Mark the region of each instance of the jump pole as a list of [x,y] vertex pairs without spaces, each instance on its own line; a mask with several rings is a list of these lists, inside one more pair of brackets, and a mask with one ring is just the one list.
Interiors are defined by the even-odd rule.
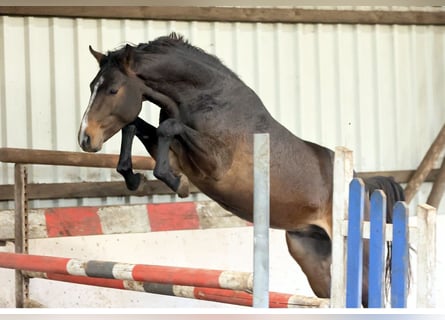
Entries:
[[205,287],[236,290],[252,291],[253,287],[253,278],[252,273],[243,272],[186,268],[139,264],[132,264],[92,260],[84,260],[56,257],[0,252],[0,267],[5,268],[14,269],[79,276],[114,279],[142,281],[154,283],[161,283]]
[[[141,292],[171,296],[224,303],[233,304],[243,306],[252,306],[253,298],[252,294],[244,291],[223,289],[188,286],[184,286],[172,284],[164,284],[125,280],[95,278],[48,273],[23,271],[24,275],[29,278],[38,278],[64,282],[86,285]],[[321,299],[285,293],[273,292],[269,292],[269,308],[289,308],[312,307],[328,307],[329,303],[327,299]]]
[[270,184],[269,177],[270,165],[269,134],[254,134],[254,197],[253,201],[254,213],[254,240],[253,295],[253,307],[258,308],[265,308],[269,307],[269,246],[270,206]]

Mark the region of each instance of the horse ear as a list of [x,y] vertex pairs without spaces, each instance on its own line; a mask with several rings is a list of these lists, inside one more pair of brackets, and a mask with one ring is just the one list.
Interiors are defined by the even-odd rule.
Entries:
[[101,60],[103,59],[105,55],[99,52],[94,50],[90,44],[89,49],[90,53],[94,56],[98,63],[100,64]]
[[133,65],[134,53],[134,49],[132,45],[126,44],[124,52],[124,63],[126,67],[131,69]]

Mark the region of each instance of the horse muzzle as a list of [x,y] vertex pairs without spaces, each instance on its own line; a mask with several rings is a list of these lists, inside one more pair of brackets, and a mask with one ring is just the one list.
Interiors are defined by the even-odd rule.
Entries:
[[100,150],[101,150],[103,142],[102,139],[96,137],[92,137],[88,132],[80,130],[79,134],[78,139],[79,144],[83,151],[90,152],[96,152]]
[[96,152],[100,150],[100,148],[94,147],[91,144],[91,139],[89,135],[85,134],[86,135],[82,135],[82,138],[79,138],[79,144],[83,151],[90,152]]

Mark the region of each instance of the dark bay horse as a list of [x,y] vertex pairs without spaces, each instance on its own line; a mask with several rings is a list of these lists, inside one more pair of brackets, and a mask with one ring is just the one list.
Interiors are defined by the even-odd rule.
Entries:
[[[136,46],[127,45],[117,50],[103,54],[89,48],[101,67],[91,84],[91,97],[79,130],[79,143],[83,150],[93,152],[99,151],[105,141],[122,129],[122,145],[118,170],[124,177],[129,188],[136,189],[141,176],[133,173],[131,166],[131,144],[135,135],[140,139],[150,154],[156,161],[154,175],[165,183],[181,197],[189,195],[189,180],[204,193],[228,210],[241,218],[252,221],[253,205],[253,133],[269,133],[271,150],[270,161],[270,227],[286,230],[286,238],[289,251],[305,273],[315,294],[320,297],[330,297],[330,276],[332,227],[333,152],[325,147],[300,139],[294,135],[272,117],[257,95],[217,58],[190,44],[174,33]],[[380,188],[386,192],[391,203],[403,198],[403,192],[399,185],[387,178],[379,177],[367,182],[368,190]],[[161,107],[159,123],[157,128],[138,118],[145,99]],[[367,273],[364,269],[364,282],[363,303],[367,306]]]

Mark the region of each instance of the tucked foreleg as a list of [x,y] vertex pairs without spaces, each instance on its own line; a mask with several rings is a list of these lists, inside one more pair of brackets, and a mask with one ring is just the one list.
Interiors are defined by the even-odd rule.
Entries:
[[134,174],[132,164],[132,145],[135,134],[142,143],[150,154],[154,154],[155,152],[157,141],[156,128],[138,117],[135,121],[129,124],[122,129],[121,147],[117,169],[117,170],[124,178],[128,189],[134,191],[140,186],[142,175],[139,173]]
[[[230,149],[220,140],[198,131],[173,118],[169,118],[161,122],[157,130],[158,142],[156,165],[154,172],[155,176],[162,180],[180,195],[183,193],[184,188],[188,186],[182,174],[171,170],[173,160],[178,161],[178,166],[184,172],[200,180],[210,179],[217,180],[221,179],[231,167],[233,159],[233,150]],[[172,160],[168,158],[169,150],[175,155]]]
[[165,183],[181,197],[187,197],[189,194],[189,185],[188,178],[177,170],[172,170],[170,158],[170,147],[174,138],[184,132],[184,125],[175,119],[167,119],[160,124],[156,131],[158,139],[156,157],[156,165],[153,173],[157,178]]
[[118,164],[117,167],[117,171],[124,177],[127,188],[132,191],[137,189],[140,183],[141,179],[141,174],[138,173],[134,174],[132,168],[132,161],[131,157],[132,147],[133,140],[136,133],[136,124],[132,123],[122,128],[122,133],[121,146]]

